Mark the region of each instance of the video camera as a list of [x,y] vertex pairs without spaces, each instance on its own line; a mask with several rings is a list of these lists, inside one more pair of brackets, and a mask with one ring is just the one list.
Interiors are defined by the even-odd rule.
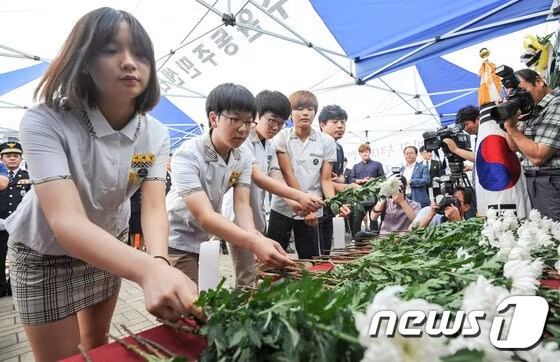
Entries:
[[446,143],[441,140],[444,138],[448,138],[454,141],[458,148],[470,150],[471,144],[470,135],[463,132],[464,128],[464,124],[454,124],[446,127],[442,127],[434,131],[424,132],[423,134],[425,150],[429,152],[435,151],[441,148],[446,156],[452,175],[461,175],[464,169],[464,165],[463,161],[466,159],[452,153],[451,153]]
[[513,69],[505,65],[496,68],[496,74],[502,78],[501,82],[506,89],[511,89],[507,97],[507,101],[504,102],[497,105],[491,109],[490,114],[491,118],[499,124],[504,123],[509,118],[517,112],[517,110],[521,110],[521,114],[526,116],[531,114],[533,110],[533,100],[531,94],[526,90],[522,88],[519,88],[520,79]]
[[461,207],[461,203],[459,199],[454,196],[455,191],[454,184],[454,176],[445,175],[438,178],[434,178],[434,181],[437,181],[440,185],[441,195],[436,196],[434,201],[438,207],[438,214],[444,215],[446,208],[452,205],[456,206],[460,211]]

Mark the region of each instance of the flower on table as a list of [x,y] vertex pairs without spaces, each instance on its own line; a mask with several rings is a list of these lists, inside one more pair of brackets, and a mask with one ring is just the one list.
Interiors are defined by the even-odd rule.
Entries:
[[[422,299],[414,299],[406,301],[401,300],[396,294],[404,292],[404,288],[400,286],[392,286],[385,288],[376,294],[372,302],[367,308],[365,313],[355,313],[355,325],[359,333],[360,342],[366,349],[362,362],[379,361],[437,361],[443,356],[448,354],[445,338],[432,338],[425,333],[425,324],[422,328],[424,332],[421,337],[404,337],[397,333],[390,339],[384,333],[374,338],[369,336],[369,331],[373,317],[379,311],[393,310],[399,318],[404,312],[412,310],[425,312],[427,314],[431,311],[444,311],[441,306],[429,303]],[[387,326],[387,320],[383,320],[379,331],[385,331]]]
[[533,261],[527,260],[510,260],[504,264],[504,277],[512,279],[512,284],[511,293],[514,295],[535,295],[539,285],[540,285],[539,279],[542,275],[544,264],[541,259],[538,258]]
[[401,182],[399,178],[398,178],[394,175],[392,175],[386,180],[382,182],[379,186],[379,195],[387,198],[392,196],[398,193],[400,189],[401,185]]

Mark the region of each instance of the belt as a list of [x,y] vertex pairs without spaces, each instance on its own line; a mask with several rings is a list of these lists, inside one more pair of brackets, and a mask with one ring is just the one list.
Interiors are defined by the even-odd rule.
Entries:
[[531,177],[550,176],[560,176],[560,169],[546,169],[544,170],[533,170],[525,171],[524,173],[526,177]]

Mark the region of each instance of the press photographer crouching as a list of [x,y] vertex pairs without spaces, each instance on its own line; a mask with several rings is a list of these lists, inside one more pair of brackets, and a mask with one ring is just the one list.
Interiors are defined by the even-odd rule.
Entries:
[[[538,73],[529,69],[522,69],[509,76],[504,75],[502,81],[508,92],[508,98],[492,110],[492,116],[498,123],[500,119],[507,134],[506,138],[510,147],[514,151],[523,153],[524,158],[522,164],[525,173],[528,191],[532,206],[540,211],[543,216],[547,216],[556,221],[560,221],[560,99],[557,95],[557,89],[552,91]],[[518,125],[520,118],[525,125]],[[532,103],[527,95],[532,99]]]
[[408,199],[405,194],[406,184],[407,182],[405,176],[400,176],[401,187],[398,193],[387,199],[378,201],[372,210],[371,217],[372,222],[380,220],[379,223],[380,226],[379,233],[384,234],[392,232],[405,231],[407,230],[419,211],[421,210],[421,206],[418,202]]
[[[427,226],[436,226],[446,222],[458,222],[465,219],[465,214],[470,210],[473,199],[473,195],[470,189],[460,186],[455,186],[452,196],[447,192],[445,196],[440,194],[430,206],[422,208],[418,213],[409,228],[409,230],[416,226],[423,228]],[[454,185],[453,184],[444,180],[443,179],[442,184]]]

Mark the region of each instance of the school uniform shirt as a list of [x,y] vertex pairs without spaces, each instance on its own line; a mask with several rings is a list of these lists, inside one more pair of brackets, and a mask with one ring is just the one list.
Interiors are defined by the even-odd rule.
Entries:
[[[268,175],[274,169],[279,170],[278,165],[276,150],[270,139],[260,139],[254,128],[250,133],[244,144],[249,148],[254,158],[253,163],[257,164],[263,174]],[[253,217],[256,230],[263,234],[266,234],[266,211],[264,203],[266,196],[266,191],[258,187],[256,184],[252,183],[250,193],[250,205],[253,212]],[[232,189],[225,194],[222,210],[222,214],[232,220],[234,219],[233,206],[233,196]]]
[[[265,139],[261,141],[256,131],[252,130],[248,138],[245,143],[249,148],[251,150],[254,157],[254,163],[257,163],[262,173],[267,175],[274,170],[279,170],[276,149],[271,140]],[[254,214],[254,220],[256,229],[265,235],[267,226],[266,217],[266,211],[264,203],[266,195],[266,191],[253,183],[251,186],[250,204]]]
[[244,143],[240,148],[231,150],[227,164],[217,153],[212,143],[210,133],[206,134],[193,138],[184,142],[173,155],[171,163],[172,175],[172,185],[166,199],[169,220],[170,224],[169,247],[186,252],[199,253],[201,243],[210,239],[210,234],[205,230],[200,225],[187,207],[183,197],[199,192],[205,192],[212,205],[214,211],[220,213],[224,195],[232,186],[251,188],[251,175],[253,156],[249,148]]
[[[34,185],[60,179],[72,179],[76,187],[86,214],[90,221],[126,243],[130,213],[130,197],[140,186],[143,181],[154,180],[165,182],[166,168],[170,144],[167,127],[150,116],[138,114],[120,131],[114,130],[98,109],[86,107],[82,110],[51,109],[42,103],[27,110],[20,125],[20,139],[25,150],[29,174]],[[6,227],[14,241],[22,243],[41,253],[49,255],[72,255],[57,242],[41,208],[35,190],[31,188],[17,209],[6,221]]]
[[[321,182],[321,168],[324,163],[334,163],[337,161],[336,144],[332,137],[316,131],[312,128],[305,142],[301,141],[293,128],[281,130],[275,137],[274,140],[277,152],[285,153],[289,156],[294,174],[300,186],[301,191],[308,192],[317,196],[323,198]],[[271,209],[287,217],[293,217],[293,211],[280,196],[273,195]],[[323,213],[323,209],[317,210],[317,216],[321,217]],[[304,219],[299,216],[294,219]]]

